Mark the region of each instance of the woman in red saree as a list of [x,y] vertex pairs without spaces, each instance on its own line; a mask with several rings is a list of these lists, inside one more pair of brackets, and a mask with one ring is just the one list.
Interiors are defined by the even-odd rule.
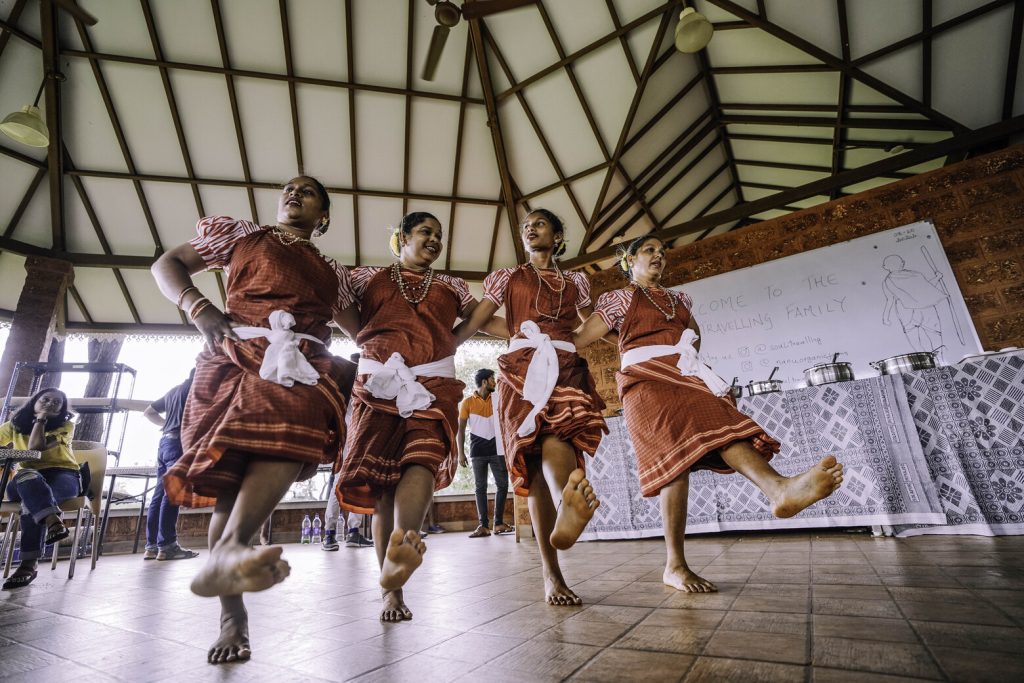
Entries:
[[454,329],[457,320],[467,318],[478,304],[463,279],[434,272],[431,266],[442,250],[443,232],[437,218],[423,211],[406,215],[392,236],[391,248],[398,260],[389,267],[359,267],[352,270],[352,285],[359,312],[357,341],[361,351],[345,458],[339,462],[336,491],[342,509],[373,514],[373,536],[381,571],[382,621],[395,622],[413,618],[404,600],[403,586],[421,562],[426,547],[418,533],[435,491],[450,485],[457,466],[456,432],[459,406],[465,385],[455,377],[454,356],[459,340]]
[[[182,429],[183,457],[165,474],[166,493],[175,504],[195,507],[214,505],[209,531],[210,559],[191,584],[192,591],[201,596],[218,596],[222,605],[221,634],[207,654],[211,664],[249,658],[251,651],[242,592],[264,590],[283,580],[290,572],[279,547],[250,548],[248,543],[294,481],[311,477],[319,464],[334,462],[344,440],[346,399],[354,373],[353,364],[328,354],[331,319],[350,330],[356,320],[347,270],[319,252],[310,239],[328,228],[330,198],[320,182],[308,177],[296,177],[284,187],[278,202],[277,226],[264,226],[220,216],[200,219],[196,238],[163,254],[151,269],[163,294],[186,312],[208,343],[197,359],[196,373],[184,413]],[[225,312],[221,311],[194,286],[190,275],[211,268],[223,268],[228,276]]]
[[527,497],[543,567],[546,601],[553,605],[579,605],[582,601],[567,585],[558,564],[557,551],[572,547],[600,504],[585,476],[585,454],[593,455],[607,429],[600,412],[604,407],[585,361],[577,355],[571,341],[573,330],[590,311],[589,283],[582,273],[561,271],[553,258],[564,251],[564,226],[552,212],[540,208],[530,213],[521,226],[523,242],[530,260],[521,266],[497,270],[484,280],[485,297],[470,320],[470,327],[484,323],[504,304],[510,341],[509,352],[500,357],[496,396],[502,443],[515,494]]
[[782,477],[768,463],[781,446],[749,417],[738,411],[725,383],[697,359],[700,329],[692,314],[688,295],[660,287],[666,256],[662,241],[648,235],[633,241],[624,252],[619,265],[630,279],[630,286],[601,294],[596,309],[574,338],[579,349],[617,330],[622,367],[616,378],[625,418],[637,456],[642,495],[660,497],[668,558],[662,580],[668,585],[687,592],[715,592],[714,584],[693,572],[686,563],[683,550],[686,523],[689,471],[703,468],[724,474],[738,472],[752,481],[770,499],[774,515],[787,518],[835,491],[842,482],[842,466],[830,455],[800,476]]

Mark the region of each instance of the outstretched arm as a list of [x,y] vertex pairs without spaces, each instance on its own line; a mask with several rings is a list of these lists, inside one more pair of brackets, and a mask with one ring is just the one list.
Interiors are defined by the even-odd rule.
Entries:
[[361,328],[360,320],[357,306],[353,303],[340,311],[335,316],[333,320],[354,343]]
[[[151,271],[161,292],[168,300],[178,303],[181,296],[180,306],[186,312],[204,296],[194,285],[191,275],[206,270],[205,263],[200,255],[190,243],[184,243],[161,255],[151,267]],[[238,340],[237,335],[233,332],[231,320],[211,303],[198,310],[197,314],[193,319],[193,323],[203,336],[211,349],[218,345],[226,338]]]
[[609,333],[610,329],[600,315],[591,314],[586,320],[575,332],[573,342],[578,350],[583,348],[600,339]]
[[477,302],[467,307],[463,321],[454,329],[458,345],[472,337],[478,331],[484,329],[485,333],[492,334],[485,326],[491,321],[498,307],[486,297],[483,301]]

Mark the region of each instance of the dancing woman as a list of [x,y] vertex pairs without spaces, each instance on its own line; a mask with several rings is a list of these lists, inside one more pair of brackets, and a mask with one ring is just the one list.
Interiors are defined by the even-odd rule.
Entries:
[[509,351],[499,358],[499,378],[496,395],[504,449],[515,494],[527,497],[543,567],[546,601],[553,605],[579,605],[582,601],[567,585],[558,564],[557,551],[572,547],[600,504],[584,474],[584,452],[592,456],[607,429],[600,412],[604,407],[585,361],[577,355],[571,341],[573,330],[590,311],[589,283],[583,274],[559,269],[554,257],[564,252],[564,225],[554,214],[543,208],[529,213],[521,227],[523,243],[530,257],[526,264],[499,270],[485,278],[484,298],[471,317],[469,328],[482,325],[500,306],[505,305]]
[[[329,195],[316,179],[300,176],[286,183],[278,201],[277,226],[263,226],[226,217],[205,217],[198,222],[198,237],[163,254],[151,268],[162,293],[186,312],[208,343],[200,355],[181,430],[184,454],[165,476],[166,493],[174,504],[192,507],[215,505],[209,529],[210,559],[191,584],[194,594],[219,597],[222,608],[220,636],[208,652],[208,662],[217,663],[250,658],[248,619],[241,593],[263,590],[285,579],[290,570],[280,547],[249,548],[248,542],[294,482],[311,477],[320,463],[334,462],[344,440],[346,396],[354,374],[353,364],[329,355],[330,320],[354,330],[356,320],[347,270],[321,254],[311,240],[329,227]],[[214,267],[227,271],[227,306],[223,313],[193,285],[191,275]]]
[[842,481],[842,465],[829,455],[811,469],[795,477],[783,477],[767,463],[781,446],[757,424],[737,410],[726,383],[698,360],[700,328],[691,314],[692,303],[687,295],[660,287],[660,281],[666,265],[665,245],[655,237],[643,236],[633,241],[623,253],[619,266],[631,281],[627,287],[602,294],[594,312],[574,337],[579,349],[617,330],[622,364],[616,380],[627,426],[637,455],[641,492],[646,497],[659,495],[667,548],[667,561],[662,580],[668,585],[687,592],[714,592],[716,585],[693,572],[685,562],[684,547],[689,471],[705,468],[723,474],[738,472],[753,482],[770,499],[774,515],[787,518],[836,491]]
[[405,216],[391,237],[391,249],[398,260],[389,267],[359,267],[352,270],[352,284],[359,311],[357,342],[361,349],[346,456],[338,465],[336,492],[342,509],[373,514],[373,538],[380,566],[383,606],[380,619],[389,623],[413,618],[404,600],[403,587],[420,563],[426,547],[418,533],[435,491],[450,485],[457,466],[456,432],[459,406],[465,385],[455,377],[454,355],[459,342],[453,327],[458,319],[468,317],[478,305],[463,279],[434,272],[431,267],[442,251],[443,233],[439,221],[429,213],[417,212]]

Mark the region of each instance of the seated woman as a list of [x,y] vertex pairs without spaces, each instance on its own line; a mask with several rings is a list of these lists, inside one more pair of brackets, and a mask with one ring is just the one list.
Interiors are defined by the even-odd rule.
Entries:
[[79,468],[70,446],[75,427],[65,394],[57,389],[42,389],[13,414],[12,419],[0,426],[0,445],[10,448],[42,451],[41,460],[20,463],[9,488],[9,499],[22,502],[20,556],[20,565],[3,586],[4,590],[28,586],[36,577],[38,560],[46,544],[54,544],[67,537],[69,532],[62,522],[60,504],[81,495],[82,487]]
[[687,514],[688,480],[691,469],[708,469],[721,474],[740,473],[758,487],[770,501],[774,516],[785,518],[832,494],[842,483],[843,466],[829,455],[812,468],[794,477],[782,476],[767,463],[781,447],[760,425],[738,411],[725,382],[697,359],[700,329],[692,315],[689,296],[663,288],[659,283],[667,265],[664,244],[654,236],[641,236],[627,247],[618,265],[630,280],[629,286],[602,294],[593,313],[573,337],[576,348],[582,348],[617,329],[621,369],[617,376],[618,391],[636,454],[642,495],[646,497],[659,496],[668,553],[663,582],[685,592],[714,592],[716,585],[693,572],[686,563],[683,550]]

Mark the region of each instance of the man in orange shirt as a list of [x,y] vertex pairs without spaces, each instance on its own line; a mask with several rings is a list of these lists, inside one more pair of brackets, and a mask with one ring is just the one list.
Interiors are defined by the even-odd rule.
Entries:
[[504,456],[498,452],[493,405],[491,395],[496,385],[494,370],[480,368],[475,375],[476,390],[461,403],[458,432],[459,464],[465,468],[468,464],[464,448],[467,425],[470,433],[470,456],[472,460],[479,525],[470,537],[474,538],[492,535],[488,524],[487,491],[487,472],[489,467],[494,478],[497,490],[494,508],[494,534],[501,534],[513,531],[513,527],[503,522],[503,516],[508,490],[508,471]]

